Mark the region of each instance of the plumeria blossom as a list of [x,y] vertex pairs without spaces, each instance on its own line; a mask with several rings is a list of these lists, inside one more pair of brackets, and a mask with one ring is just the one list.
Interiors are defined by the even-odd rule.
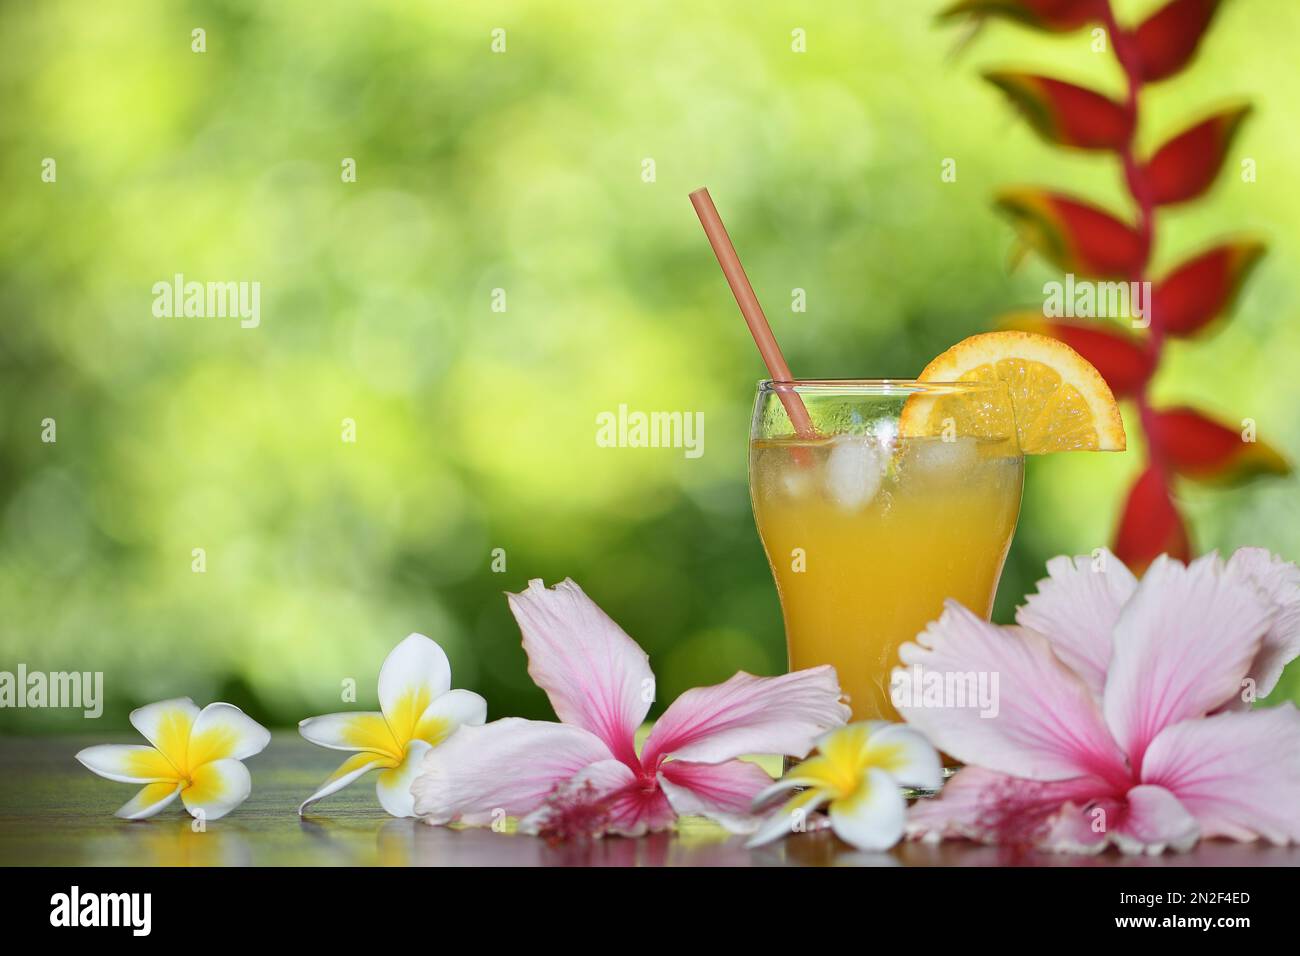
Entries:
[[238,807],[251,793],[251,778],[242,761],[264,750],[270,739],[270,732],[230,703],[212,703],[200,710],[189,697],[152,703],[131,712],[130,723],[149,741],[149,745],[98,745],[81,750],[75,758],[93,772],[107,779],[143,785],[142,789],[115,813],[120,817],[133,820],[151,817],[180,797],[185,808],[195,817],[214,821]]
[[910,836],[935,840],[955,836],[1072,852],[1096,852],[1113,843],[1126,853],[1185,850],[1200,838],[1263,839],[1278,845],[1300,840],[1300,712],[1291,704],[1249,711],[1249,700],[1269,694],[1286,664],[1300,653],[1300,569],[1260,549],[1241,549],[1226,562],[1213,553],[1186,565],[1162,555],[1139,582],[1112,554],[1050,561],[1047,577],[1017,614],[1018,627],[995,627],[951,601],[939,620],[900,651],[902,664],[942,673],[998,672],[1001,691],[998,715],[988,720],[971,708],[905,706],[900,711],[940,749],[969,764],[948,783],[940,798],[916,803],[906,827]]
[[633,738],[654,697],[654,678],[645,652],[572,581],[568,579],[551,589],[534,579],[524,592],[507,596],[521,629],[531,677],[547,694],[560,722],[507,718],[479,727],[464,727],[437,749],[429,752],[412,787],[416,813],[431,824],[492,822],[503,814],[520,818],[523,831],[573,835],[568,822],[580,820],[590,836],[611,833],[634,836],[670,827],[678,815],[704,815],[739,833],[754,829],[759,819],[750,811],[753,798],[773,782],[760,766],[737,758],[762,752],[806,756],[819,734],[844,723],[848,716],[833,667],[823,666],[768,679],[740,672],[722,684],[686,691],[664,711],[638,753]]
[[343,788],[371,770],[380,770],[375,790],[385,811],[396,817],[412,816],[410,785],[423,757],[463,725],[482,725],[486,718],[486,702],[479,694],[451,687],[451,667],[441,647],[428,637],[413,633],[400,642],[389,654],[381,667],[378,690],[381,712],[336,713],[302,720],[298,728],[303,737],[320,746],[354,753],[299,808],[300,815],[315,802]]
[[830,826],[841,839],[861,850],[883,850],[893,846],[903,835],[907,807],[901,787],[936,790],[942,785],[942,766],[938,754],[919,732],[904,725],[880,721],[853,723],[825,734],[816,741],[817,754],[790,769],[782,779],[757,795],[754,806],[762,806],[795,788],[802,788],[763,823],[746,844],[751,847],[765,845],[787,834],[808,828],[808,815],[827,805]]

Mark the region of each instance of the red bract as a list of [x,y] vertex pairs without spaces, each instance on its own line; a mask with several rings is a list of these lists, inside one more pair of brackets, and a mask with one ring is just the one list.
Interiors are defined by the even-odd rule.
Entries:
[[1242,122],[1250,112],[1250,106],[1241,106],[1214,115],[1187,129],[1160,147],[1145,167],[1145,176],[1151,191],[1151,200],[1158,205],[1174,204],[1197,198],[1209,189],[1222,166],[1228,149]]
[[[1095,19],[1104,26],[1128,87],[1122,102],[1060,79],[1013,71],[991,71],[984,75],[1011,99],[1038,133],[1055,146],[1114,152],[1135,211],[1133,222],[1097,206],[1041,188],[1021,187],[1000,191],[995,205],[1010,219],[1020,242],[1075,278],[1130,282],[1129,308],[1150,321],[1134,322],[1148,330],[1131,335],[1113,324],[1073,317],[1099,314],[1088,310],[1017,312],[1003,319],[1003,324],[1060,338],[1093,363],[1117,397],[1132,400],[1147,438],[1148,461],[1127,496],[1117,528],[1115,550],[1130,567],[1143,570],[1159,553],[1188,558],[1192,547],[1171,493],[1175,478],[1229,484],[1261,474],[1287,474],[1291,467],[1275,449],[1254,437],[1254,423],[1245,419],[1241,428],[1218,423],[1189,408],[1153,409],[1148,394],[1168,337],[1190,337],[1232,309],[1241,286],[1265,249],[1259,241],[1224,240],[1173,269],[1149,291],[1148,271],[1155,241],[1157,211],[1164,206],[1195,200],[1207,192],[1226,163],[1233,138],[1251,108],[1244,105],[1220,111],[1180,132],[1143,162],[1134,151],[1143,85],[1172,76],[1190,63],[1219,5],[1219,0],[1172,0],[1130,31],[1119,27],[1109,0],[961,0],[940,16],[1002,17],[1047,30],[1068,31]],[[1147,308],[1133,310],[1135,300]]]
[[1022,312],[1006,317],[1000,324],[1006,327],[1051,336],[1067,344],[1091,363],[1103,377],[1117,399],[1132,398],[1142,389],[1154,369],[1154,355],[1147,342],[1120,330],[1098,324],[1089,325],[1077,320],[1044,318],[1039,312]]
[[1219,4],[1219,0],[1173,0],[1141,24],[1134,34],[1142,78],[1147,82],[1153,82],[1169,77],[1184,68],[1193,56]]
[[1200,254],[1177,267],[1155,286],[1152,295],[1152,320],[1164,334],[1172,336],[1190,336],[1200,331],[1216,318],[1230,309],[1242,284],[1266,250],[1264,244],[1251,240],[1240,240],[1220,245]]
[[1066,272],[1098,278],[1129,278],[1146,259],[1145,245],[1139,232],[1098,207],[1054,193],[1034,188],[1018,188],[1001,191],[997,198],[997,207],[1009,216],[1022,241]]
[[1149,413],[1148,438],[1159,457],[1181,476],[1209,483],[1231,485],[1265,474],[1286,475],[1291,468],[1275,449],[1254,437],[1250,423],[1245,423],[1240,427],[1231,427],[1214,421],[1192,408],[1178,407]]
[[1161,554],[1167,554],[1180,560],[1188,560],[1192,550],[1185,526],[1172,500],[1164,475],[1155,466],[1148,466],[1139,476],[1129,492],[1115,537],[1114,554],[1138,575]]
[[1047,141],[1065,146],[1095,150],[1117,150],[1128,141],[1132,131],[1132,118],[1121,104],[1091,90],[1050,78],[1031,74],[1006,71],[993,71],[985,74],[986,79],[1007,94],[1033,128]]

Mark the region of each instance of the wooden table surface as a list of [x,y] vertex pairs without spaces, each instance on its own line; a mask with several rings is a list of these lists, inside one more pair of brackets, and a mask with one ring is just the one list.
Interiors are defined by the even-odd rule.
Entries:
[[76,737],[0,738],[0,865],[150,865],[369,866],[373,865],[512,866],[771,866],[775,865],[962,866],[1017,865],[1076,866],[1300,866],[1300,847],[1280,848],[1207,841],[1191,853],[1153,858],[1127,858],[1113,852],[1094,858],[1029,853],[1013,856],[999,849],[955,843],[937,847],[909,842],[888,853],[859,853],[825,832],[802,834],[754,852],[707,820],[688,819],[675,832],[634,839],[615,838],[553,846],[537,838],[482,829],[451,830],[387,816],[379,806],[369,777],[317,804],[309,818],[299,820],[295,807],[341,762],[342,754],[312,746],[292,732],[279,732],[266,751],[247,762],[253,778],[253,794],[238,810],[195,833],[179,802],[148,821],[127,822],[111,815],[137,788],[95,777],[72,758],[79,749],[94,743],[140,743],[135,734]]

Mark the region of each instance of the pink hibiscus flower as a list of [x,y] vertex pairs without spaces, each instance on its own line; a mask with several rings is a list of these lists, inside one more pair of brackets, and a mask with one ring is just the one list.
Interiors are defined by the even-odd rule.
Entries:
[[1053,559],[1037,593],[1017,613],[1018,628],[992,626],[955,603],[899,654],[905,667],[955,674],[997,672],[1001,696],[996,717],[981,717],[978,709],[914,704],[899,709],[934,745],[968,764],[945,787],[940,797],[913,805],[906,832],[914,839],[961,837],[987,842],[1013,842],[1056,851],[1095,852],[1112,843],[1127,853],[1185,850],[1200,838],[1263,839],[1279,845],[1300,840],[1300,714],[1292,704],[1249,711],[1249,701],[1271,691],[1286,664],[1300,653],[1300,570],[1260,549],[1241,549],[1226,564],[1214,553],[1187,565],[1163,556],[1153,563],[1140,582],[1113,556]]
[[849,718],[833,667],[823,666],[768,679],[740,672],[724,683],[685,692],[664,711],[638,753],[633,739],[654,698],[654,678],[645,652],[569,579],[549,590],[534,579],[525,592],[507,597],[521,629],[531,677],[546,692],[561,723],[508,718],[477,727],[462,725],[448,740],[429,752],[412,787],[415,813],[430,823],[491,823],[505,816],[521,817],[524,831],[563,834],[573,820],[593,834],[608,832],[632,836],[669,827],[680,813],[709,816],[738,833],[757,827],[750,803],[773,780],[760,766],[736,758],[757,752],[806,756],[818,736]]

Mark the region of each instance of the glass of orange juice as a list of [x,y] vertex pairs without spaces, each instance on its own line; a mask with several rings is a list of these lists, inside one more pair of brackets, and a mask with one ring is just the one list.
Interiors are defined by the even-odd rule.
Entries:
[[[1010,397],[1001,382],[936,383],[892,380],[810,380],[759,384],[751,431],[749,473],[754,518],[773,572],[783,611],[790,669],[834,664],[856,720],[900,720],[889,695],[891,671],[898,663],[898,649],[939,616],[948,597],[987,619],[1019,514],[1024,462],[1016,435]],[[816,434],[798,434],[788,415],[792,391],[804,405]]]

